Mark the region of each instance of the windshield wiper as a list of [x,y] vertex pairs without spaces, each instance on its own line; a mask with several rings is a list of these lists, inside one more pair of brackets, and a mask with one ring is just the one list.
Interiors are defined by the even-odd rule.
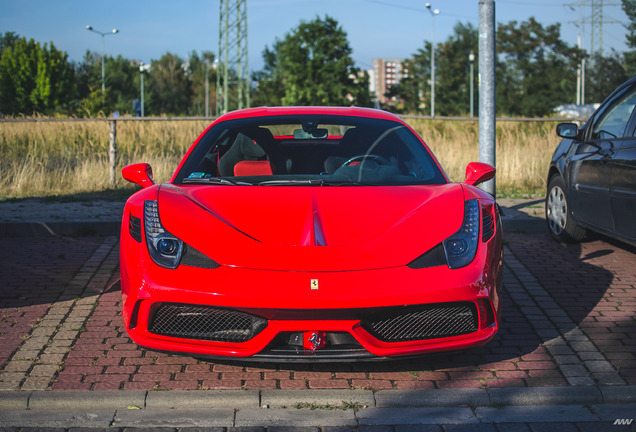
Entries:
[[186,178],[181,181],[185,184],[205,184],[226,185],[253,185],[253,183],[245,182],[241,182],[220,177],[209,177],[207,178]]
[[288,179],[286,180],[271,180],[260,182],[259,181],[258,185],[263,186],[277,186],[281,185],[292,186],[353,186],[364,185],[361,183],[353,182],[345,180],[311,179]]

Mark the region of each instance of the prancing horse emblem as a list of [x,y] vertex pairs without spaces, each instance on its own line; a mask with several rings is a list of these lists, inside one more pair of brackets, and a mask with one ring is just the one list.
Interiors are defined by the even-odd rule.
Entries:
[[319,283],[318,279],[312,279],[311,278],[310,285],[311,290],[318,290],[319,288]]
[[319,335],[319,334],[314,332],[308,340],[309,343],[311,344],[310,347],[313,351],[323,346],[324,342],[324,341]]

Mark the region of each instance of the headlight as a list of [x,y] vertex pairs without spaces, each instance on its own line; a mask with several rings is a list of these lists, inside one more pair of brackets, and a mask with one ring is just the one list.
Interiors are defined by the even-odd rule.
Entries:
[[447,265],[450,269],[455,269],[463,267],[467,265],[474,259],[478,246],[480,225],[479,224],[479,213],[480,213],[478,200],[470,200],[465,202],[464,217],[461,228],[454,234],[439,244],[409,263],[407,266],[414,269],[419,269]]
[[153,261],[159,266],[171,269],[177,268],[181,259],[183,248],[183,242],[165,230],[162,225],[159,216],[157,201],[146,200],[144,203],[144,223],[148,252]]
[[449,268],[454,269],[466,266],[474,259],[477,249],[479,237],[479,205],[478,200],[469,200],[465,202],[464,219],[462,226],[458,231],[443,242],[444,251]]

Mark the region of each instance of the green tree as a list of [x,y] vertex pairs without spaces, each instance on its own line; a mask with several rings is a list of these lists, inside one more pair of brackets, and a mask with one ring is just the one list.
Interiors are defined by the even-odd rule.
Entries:
[[26,114],[41,113],[50,114],[56,111],[65,111],[69,102],[74,96],[74,70],[67,60],[67,54],[56,49],[53,43],[41,45],[32,39],[28,41],[24,38],[15,38],[11,33],[9,38],[3,37],[3,49],[0,58],[0,111],[11,114]]
[[81,114],[90,116],[97,115],[110,115],[114,110],[124,114],[130,114],[133,110],[133,100],[140,97],[139,78],[139,65],[138,61],[127,59],[120,55],[116,57],[105,56],[105,93],[101,91],[102,74],[101,69],[101,53],[87,51],[81,64],[77,65],[77,73],[78,77],[77,84],[79,96],[81,100]]
[[266,47],[262,54],[264,62],[264,68],[260,71],[254,72],[252,76],[252,80],[254,84],[254,90],[251,101],[253,106],[278,106],[282,105],[282,99],[285,93],[282,77],[277,72],[277,52],[280,41],[276,41],[272,49]]
[[127,59],[120,55],[115,58],[107,57],[105,62],[106,70],[105,82],[107,91],[106,98],[106,105],[112,110],[117,111],[123,114],[133,114],[133,101],[140,97],[139,61]]
[[353,61],[346,33],[332,17],[325,16],[324,20],[318,17],[311,22],[303,22],[296,28],[286,35],[282,41],[276,41],[273,50],[265,49],[264,56],[267,66],[264,74],[260,76],[265,79],[263,92],[270,101],[275,102],[276,97],[274,92],[281,91],[280,102],[285,105],[348,105],[370,102],[368,88]]
[[[471,24],[456,23],[452,34],[444,43],[438,43],[435,48],[435,61],[436,89],[435,93],[436,115],[446,116],[465,115],[470,111],[470,69],[469,54],[472,50],[476,55],[478,48],[478,33],[476,28]],[[400,102],[396,110],[411,113],[430,113],[431,89],[430,85],[431,73],[431,43],[426,41],[424,47],[418,50],[411,58],[404,61],[403,65],[409,72],[408,76],[400,80],[399,84],[390,91],[390,95],[397,95]],[[475,73],[474,96],[477,100],[477,74]]]
[[[453,34],[443,43],[436,46],[436,92],[435,96],[436,114],[447,116],[468,115],[470,111],[470,68],[469,55],[471,51],[477,55],[478,49],[478,31],[471,23],[465,24],[459,23],[454,26]],[[477,93],[477,73],[473,74],[475,100]]]
[[1,53],[7,48],[13,48],[13,47],[15,43],[19,38],[19,36],[14,32],[7,32],[3,34],[0,34],[0,53]]
[[101,91],[101,57],[98,53],[87,50],[81,62],[76,65],[76,70],[77,78],[76,82],[78,97],[80,101],[81,108],[77,108],[80,115],[92,115],[89,113],[96,113],[104,108],[104,102],[100,92],[99,99],[93,93],[97,90]]
[[518,24],[515,20],[505,25],[499,25],[497,33],[497,49],[498,55],[496,91],[497,95],[497,110],[499,115],[503,114],[534,117],[550,115],[555,107],[561,104],[574,102],[576,90],[576,73],[577,67],[584,54],[580,49],[569,46],[560,39],[560,24],[544,27],[533,18]]
[[626,38],[627,45],[630,50],[624,54],[624,66],[627,74],[629,77],[636,75],[636,0],[622,0],[622,8],[629,20],[629,24],[626,26],[628,31]]
[[149,108],[148,112],[155,114],[169,114],[176,115],[186,113],[190,105],[190,99],[192,92],[190,82],[186,74],[187,67],[184,64],[183,60],[174,54],[168,53],[163,55],[160,59],[152,62],[150,71],[147,82],[148,96],[146,101]]
[[208,77],[208,86],[209,112],[212,116],[215,112],[216,100],[216,94],[215,90],[216,82],[216,74],[217,72],[214,66],[215,55],[209,51],[203,51],[200,57],[194,50],[190,55],[189,60],[189,77],[192,89],[191,104],[188,110],[188,114],[200,116],[205,115],[205,99],[206,77],[206,68]]
[[587,62],[585,78],[586,77],[585,97],[587,103],[600,103],[613,91],[621,84],[629,78],[624,68],[623,57],[617,52],[613,51],[611,55],[607,56],[595,56],[591,62]]
[[403,69],[408,70],[408,75],[400,79],[398,84],[390,88],[385,95],[391,98],[395,97],[398,101],[397,105],[382,106],[386,110],[416,114],[421,114],[426,110],[430,111],[430,81],[431,73],[430,63],[431,43],[426,41],[423,48],[421,48],[410,58],[403,61],[402,65]]

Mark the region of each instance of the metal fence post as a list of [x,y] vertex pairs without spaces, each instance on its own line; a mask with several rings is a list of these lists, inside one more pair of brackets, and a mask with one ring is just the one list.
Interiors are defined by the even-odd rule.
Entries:
[[116,121],[111,119],[110,124],[110,129],[109,152],[109,183],[110,187],[114,188],[116,183],[116,174],[117,152],[116,137],[117,133],[116,128]]
[[[495,38],[495,5],[494,0],[479,0],[479,7],[479,88],[479,161],[496,167],[496,122],[495,63],[496,59]],[[494,178],[482,184],[482,189],[496,197],[496,183]]]

